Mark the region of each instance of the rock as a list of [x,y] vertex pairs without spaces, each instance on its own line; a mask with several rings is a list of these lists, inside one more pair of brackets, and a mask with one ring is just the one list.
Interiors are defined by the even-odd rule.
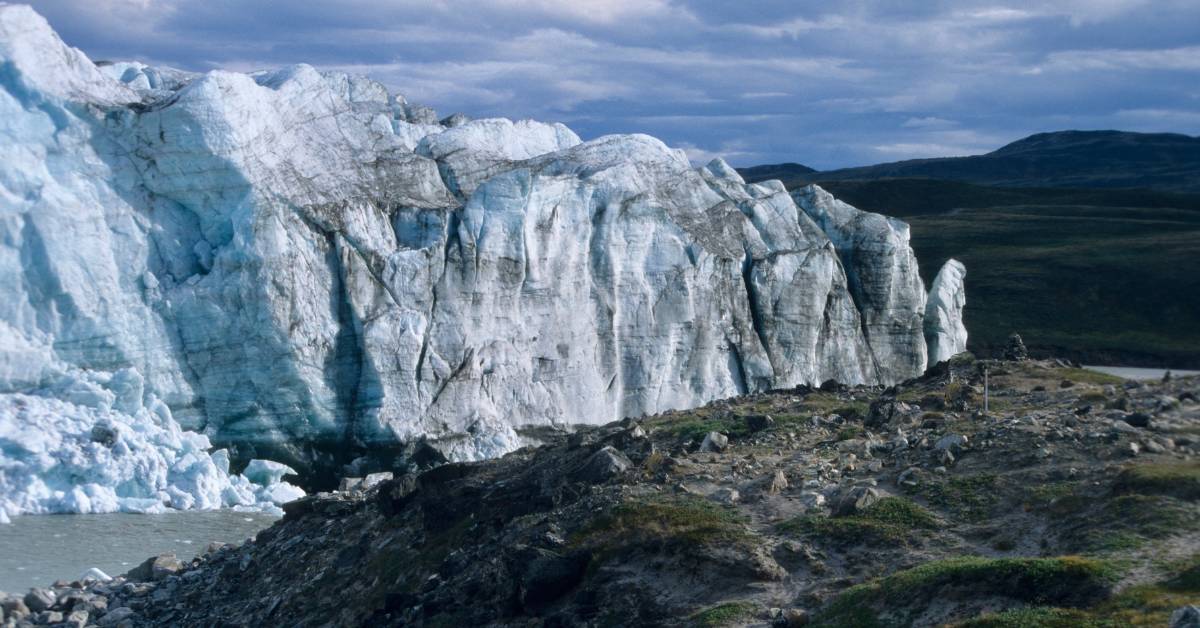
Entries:
[[810,620],[809,614],[806,610],[797,608],[790,608],[783,611],[780,617],[776,620],[775,625],[786,628],[797,628],[808,625]]
[[1200,607],[1193,605],[1189,605],[1177,609],[1171,613],[1170,619],[1169,628],[1200,628]]
[[1019,333],[1012,333],[1009,337],[1003,353],[1003,359],[1013,361],[1023,361],[1029,358],[1028,352]]
[[966,271],[962,263],[954,259],[948,259],[941,268],[932,283],[925,308],[924,323],[924,333],[928,351],[928,364],[935,364],[948,360],[953,356],[966,351],[968,334],[962,319],[966,300],[964,282]]
[[111,423],[103,422],[93,426],[90,432],[90,440],[101,444],[106,447],[111,447],[118,440],[118,433],[115,427]]
[[382,483],[393,479],[393,472],[375,472],[367,475],[362,481],[360,485],[359,490],[365,491],[375,487]]
[[583,577],[589,561],[588,556],[583,554],[563,555],[550,550],[539,548],[525,548],[517,552],[515,560],[519,573],[520,599],[524,607],[535,611],[551,603],[575,587]]
[[952,453],[959,453],[966,448],[968,441],[968,437],[964,435],[953,434],[945,436],[938,440],[934,446],[935,450],[942,451],[948,451]]
[[0,598],[0,605],[7,617],[19,620],[26,617],[31,613],[30,609],[22,599],[16,597]]
[[1124,415],[1121,419],[1126,423],[1134,427],[1143,428],[1149,427],[1152,417],[1148,414],[1140,412],[1132,412]]
[[54,593],[48,589],[40,588],[33,588],[24,596],[23,600],[26,607],[33,613],[39,613],[49,609],[56,603],[57,599]]
[[46,624],[60,624],[63,620],[63,615],[60,611],[46,610],[37,614],[35,619],[36,623],[45,625]]
[[737,504],[740,500],[740,493],[736,489],[728,488],[720,488],[711,495],[711,498],[720,503],[730,505]]
[[82,628],[87,625],[90,618],[89,613],[85,610],[77,610],[71,612],[64,620],[69,627],[76,628]]
[[777,495],[788,488],[789,484],[785,474],[781,470],[777,470],[772,474],[758,480],[755,484],[756,489],[761,493],[767,495]]
[[728,445],[728,437],[716,431],[707,433],[701,444],[699,450],[702,452],[708,452],[717,453],[724,452]]
[[1133,456],[1137,456],[1140,452],[1141,446],[1136,442],[1130,442],[1124,451],[1128,455]]
[[361,488],[363,482],[363,478],[357,477],[343,477],[339,483],[338,492],[348,492],[358,490]]
[[124,577],[133,582],[140,582],[159,581],[182,570],[183,566],[174,553],[166,553],[146,559],[143,563],[127,572]]
[[585,481],[598,484],[603,483],[618,477],[629,469],[633,465],[623,453],[611,446],[605,446],[590,456],[582,468],[577,473],[577,477]]
[[98,619],[96,623],[102,628],[113,627],[117,626],[126,620],[132,620],[136,619],[136,612],[131,608],[127,606],[114,608]]
[[752,414],[745,417],[745,421],[748,429],[752,432],[758,432],[766,430],[774,426],[775,422],[773,418],[769,415],[761,414]]
[[418,469],[428,469],[437,466],[443,465],[449,462],[445,454],[431,443],[425,438],[421,438],[405,447],[404,458],[407,463],[414,466]]
[[879,492],[873,488],[862,486],[858,486],[852,488],[839,498],[833,510],[833,516],[850,516],[862,511],[877,502],[880,498]]
[[1058,386],[1062,389],[1066,389],[1074,387],[1075,383],[1072,381],[1067,379],[1063,379]]

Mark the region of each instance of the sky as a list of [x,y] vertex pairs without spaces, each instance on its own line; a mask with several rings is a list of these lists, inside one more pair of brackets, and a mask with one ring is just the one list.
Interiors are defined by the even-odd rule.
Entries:
[[791,161],[825,169],[925,157],[980,154],[1035,132],[1071,129],[1115,129],[1200,135],[1200,0],[886,1],[730,0],[345,0],[32,0],[64,39],[96,60],[134,60],[198,71],[220,68],[247,71],[299,63],[369,75],[411,100],[448,113],[560,121],[587,139],[610,133],[650,133],[685,151],[698,163],[719,155],[738,166]]

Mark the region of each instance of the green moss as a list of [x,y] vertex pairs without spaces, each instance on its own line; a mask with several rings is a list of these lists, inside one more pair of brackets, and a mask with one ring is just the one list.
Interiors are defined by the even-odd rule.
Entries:
[[1025,503],[1029,508],[1050,509],[1062,504],[1064,500],[1073,500],[1077,495],[1079,484],[1072,482],[1052,482],[1029,487],[1026,491]]
[[1122,378],[1108,374],[1081,368],[1055,368],[1050,370],[1050,376],[1060,379],[1067,379],[1077,383],[1100,385],[1115,384],[1120,384],[1123,382]]
[[1045,607],[1016,608],[993,614],[988,614],[957,625],[961,628],[1106,628],[1150,626],[1166,626],[1172,611],[1184,605],[1194,603],[1200,591],[1200,555],[1169,564],[1167,578],[1161,582],[1131,587],[1112,597],[1089,607],[1072,609]]
[[782,532],[796,534],[809,534],[843,544],[861,543],[872,545],[888,543],[907,543],[914,531],[924,529],[937,529],[940,523],[930,512],[909,500],[901,497],[888,497],[880,500],[859,514],[843,517],[828,517],[812,515],[801,516],[778,525]]
[[836,440],[840,441],[849,440],[859,437],[863,431],[861,427],[852,425],[841,428],[836,435]]
[[738,601],[716,605],[703,610],[690,617],[691,624],[701,628],[712,628],[729,625],[753,617],[757,611],[757,606],[751,603]]
[[1029,607],[1008,610],[998,613],[990,613],[957,625],[960,628],[1109,628],[1117,625],[1107,620],[1099,620],[1089,613],[1074,609],[1038,607]]
[[1200,500],[1200,460],[1175,463],[1141,464],[1125,468],[1117,479],[1114,488],[1117,492],[1126,493],[1169,495],[1188,500]]
[[847,589],[816,617],[816,624],[834,626],[871,625],[909,625],[933,599],[945,595],[947,588],[953,588],[955,598],[984,597],[1002,597],[1025,603],[1074,605],[1104,598],[1119,575],[1110,563],[1082,557],[1068,556],[1053,558],[1001,558],[965,557],[931,562]]
[[1098,497],[1089,499],[1078,494],[1058,499],[1045,510],[1058,528],[1069,549],[1084,552],[1119,552],[1140,548],[1150,541],[1200,529],[1200,523],[1193,508],[1171,497],[1139,495],[1120,495],[1112,498]]
[[609,553],[631,546],[651,546],[667,549],[676,549],[683,546],[729,544],[747,546],[753,537],[744,527],[745,519],[734,510],[698,497],[678,496],[654,500],[643,498],[625,501],[611,511],[597,518],[573,538],[577,544],[591,545],[601,553]]
[[931,483],[923,485],[920,490],[931,503],[950,512],[956,517],[969,521],[981,521],[989,516],[998,499],[998,477],[992,474],[979,474],[977,475],[952,477],[941,483]]
[[1027,608],[1012,609],[999,613],[990,613],[969,621],[958,624],[958,628],[1105,628],[1112,623],[1096,623],[1095,618],[1088,613],[1073,609],[1033,607]]

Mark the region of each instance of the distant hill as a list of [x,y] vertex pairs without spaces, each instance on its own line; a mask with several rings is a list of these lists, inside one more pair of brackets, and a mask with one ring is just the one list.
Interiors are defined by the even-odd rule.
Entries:
[[1032,135],[984,155],[913,160],[819,172],[794,164],[758,166],[740,171],[750,181],[777,178],[792,186],[818,181],[849,180],[875,180],[887,178],[928,178],[1007,187],[1095,188],[1146,188],[1164,191],[1200,193],[1200,138],[1179,134],[1152,134],[1117,131],[1063,131]]
[[795,163],[742,169],[748,181],[779,178],[791,189],[814,181],[847,202],[862,209],[900,217],[912,226],[912,242],[926,283],[949,256],[963,261],[968,266],[966,319],[972,352],[994,354],[1002,347],[1009,333],[1019,331],[1034,354],[1071,357],[1087,363],[1198,368],[1200,359],[1200,193],[1200,170],[1200,139],[1182,135],[1111,132],[1061,132],[1035,135],[978,157],[919,160],[817,173]]
[[786,163],[756,166],[738,169],[739,173],[748,181],[753,182],[775,179],[786,180],[818,172],[817,170],[797,163]]

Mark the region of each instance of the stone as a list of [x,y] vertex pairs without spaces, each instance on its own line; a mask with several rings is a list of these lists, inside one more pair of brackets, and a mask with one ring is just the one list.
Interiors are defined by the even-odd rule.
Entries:
[[19,620],[27,616],[31,613],[30,609],[22,599],[17,597],[8,597],[0,599],[0,606],[8,617]]
[[33,588],[23,598],[24,603],[32,613],[39,613],[49,609],[56,603],[57,599],[54,593],[48,589],[40,588]]
[[62,612],[51,610],[46,610],[36,614],[35,619],[36,623],[43,624],[60,624],[63,620],[63,616]]
[[1193,605],[1189,605],[1177,609],[1171,613],[1170,619],[1169,628],[1200,628],[1200,606]]
[[770,415],[760,414],[753,414],[745,416],[745,421],[748,429],[752,432],[759,432],[769,429],[775,425],[775,420]]
[[845,492],[838,500],[833,510],[833,516],[849,516],[861,512],[878,501],[881,497],[879,492],[873,488],[864,486],[856,486]]
[[724,452],[728,445],[728,437],[716,431],[707,433],[698,450],[702,452],[719,453]]
[[73,628],[82,628],[87,625],[90,618],[89,613],[85,610],[76,610],[67,615],[64,621]]
[[755,486],[758,491],[765,495],[777,495],[787,489],[789,485],[788,480],[782,470],[775,470],[771,475],[761,478],[755,482]]
[[177,573],[183,569],[183,565],[174,553],[165,553],[146,559],[143,563],[127,572],[124,577],[132,582],[142,582],[159,581]]
[[580,479],[593,483],[603,483],[615,478],[626,472],[632,465],[631,461],[620,451],[611,446],[605,446],[591,455],[577,474]]
[[1133,412],[1124,415],[1121,420],[1134,427],[1143,428],[1148,428],[1153,418],[1148,414],[1141,412]]
[[96,621],[96,624],[102,628],[115,627],[127,620],[132,620],[136,618],[136,612],[131,608],[127,606],[122,606],[110,610]]
[[551,550],[539,548],[525,548],[518,552],[515,561],[519,566],[519,587],[521,603],[525,608],[536,611],[553,602],[576,586],[583,578],[589,557],[581,554],[564,555]]
[[941,437],[934,445],[934,449],[940,451],[948,451],[952,453],[959,453],[967,447],[968,443],[968,436],[956,434],[952,434]]
[[741,497],[739,492],[735,489],[725,487],[717,490],[711,495],[712,499],[720,503],[730,505],[738,503]]
[[393,479],[393,472],[375,472],[367,475],[361,482],[359,489],[365,491],[375,487],[382,483]]
[[790,608],[783,611],[780,617],[775,623],[776,626],[780,626],[786,628],[798,628],[809,625],[810,619],[810,615],[806,610],[797,608]]
[[1014,332],[1009,337],[1003,352],[1003,359],[1013,361],[1023,361],[1029,358],[1028,352],[1020,335]]

